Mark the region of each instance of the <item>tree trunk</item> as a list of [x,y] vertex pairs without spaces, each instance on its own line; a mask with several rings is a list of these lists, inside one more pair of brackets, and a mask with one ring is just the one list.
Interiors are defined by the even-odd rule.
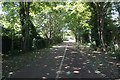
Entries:
[[[13,31],[11,32],[11,38],[12,40],[11,40],[11,52],[13,53],[13,50],[14,50],[14,43],[13,43],[13,33],[12,33]],[[12,29],[13,30],[13,29]]]
[[99,37],[98,35],[100,43],[99,47],[101,44],[101,32],[100,21],[100,17],[98,9],[97,12],[98,10],[97,15],[97,29]]
[[21,25],[22,26],[21,31],[22,29],[22,37],[23,35],[22,39],[22,43],[21,47],[23,52],[25,51],[24,39],[25,33],[24,23],[25,19],[25,13],[24,2],[19,2],[20,6],[20,11],[19,12]]
[[30,40],[29,29],[30,24],[29,23],[29,11],[30,3],[28,2],[20,2],[20,14],[19,12],[20,16],[20,19],[22,27],[22,31],[23,41],[22,48],[23,52],[25,52],[31,49],[28,48],[30,47],[29,44],[30,43],[29,40]]
[[96,10],[97,8],[96,12],[97,10],[97,17],[98,31],[100,41],[103,51],[106,51],[104,39],[103,33],[104,29],[104,12],[103,3],[98,3]]
[[[103,50],[104,51],[106,51],[105,43],[104,38],[104,34],[103,36],[104,32],[104,12],[101,12],[100,24],[101,32],[101,39]],[[104,11],[104,10],[103,9],[103,11]]]
[[92,43],[92,42],[91,38],[92,40],[91,34],[91,30],[89,30],[89,35],[88,33],[89,38],[89,42]]

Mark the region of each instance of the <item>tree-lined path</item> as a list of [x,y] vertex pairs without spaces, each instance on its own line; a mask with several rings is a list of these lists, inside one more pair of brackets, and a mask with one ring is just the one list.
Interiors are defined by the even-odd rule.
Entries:
[[[87,56],[85,51],[81,49],[76,48],[75,43],[71,42],[64,42],[64,43],[51,47],[53,48],[48,48],[44,50],[43,49],[43,53],[45,50],[45,54],[41,55],[37,55],[37,58],[36,58],[32,61],[27,64],[24,64],[24,67],[21,68],[20,69],[18,65],[18,69],[15,71],[11,71],[14,72],[7,77],[14,78],[48,78],[82,78],[120,78],[119,73],[119,68],[116,64],[118,63],[114,61],[107,56],[108,55],[101,56],[99,56],[103,54],[101,53],[94,53],[86,52],[90,55]],[[92,60],[93,56],[95,58],[96,56],[96,60]],[[38,51],[37,54],[39,54],[42,52]],[[103,58],[100,60],[98,59]],[[20,64],[19,62],[17,65]],[[114,62],[111,62],[111,59],[112,61]],[[28,60],[27,58],[26,60]],[[99,62],[100,61],[102,62]]]
[[[75,1],[72,0],[64,2],[43,2],[29,2],[26,0],[23,2],[0,2],[0,17],[0,26],[2,29],[1,37],[2,35],[2,55],[1,53],[2,59],[2,74],[3,79],[10,78],[57,78],[55,79],[62,78],[120,78],[120,2],[113,2],[106,0],[104,2],[100,2],[100,0],[94,0],[90,2],[85,2],[81,0]],[[15,1],[11,0],[9,1]]]

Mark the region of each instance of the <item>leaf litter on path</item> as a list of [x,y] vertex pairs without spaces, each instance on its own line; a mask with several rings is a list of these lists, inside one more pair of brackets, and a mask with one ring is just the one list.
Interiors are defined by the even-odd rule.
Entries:
[[74,75],[75,74],[81,73],[78,71],[73,71]]
[[95,70],[96,75],[97,74],[98,74],[102,73],[98,70]]
[[69,71],[67,71],[66,74],[69,75],[72,73]]

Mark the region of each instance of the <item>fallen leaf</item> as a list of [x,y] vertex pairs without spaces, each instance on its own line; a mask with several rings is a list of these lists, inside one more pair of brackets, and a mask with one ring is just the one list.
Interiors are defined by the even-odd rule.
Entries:
[[90,56],[90,54],[87,55]]
[[61,73],[61,71],[57,71],[56,73],[59,74],[57,73]]
[[120,63],[115,64],[118,66],[120,66]]
[[14,72],[9,72],[10,75],[14,74],[12,73]]
[[71,68],[70,67],[70,66],[66,66],[65,69]]
[[80,72],[78,71],[73,71],[74,74],[78,74]]
[[104,64],[99,64],[101,66]]
[[46,77],[42,77],[44,79],[48,79]]
[[88,63],[84,63],[82,64],[86,64]]
[[97,70],[95,70],[95,73],[100,74],[101,72]]

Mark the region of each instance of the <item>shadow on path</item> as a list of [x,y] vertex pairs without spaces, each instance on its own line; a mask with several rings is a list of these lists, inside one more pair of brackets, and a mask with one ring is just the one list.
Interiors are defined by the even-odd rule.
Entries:
[[[106,74],[101,73],[101,71],[96,68],[96,64],[95,66],[93,59],[91,59],[91,57],[86,56],[90,53],[85,53],[77,49],[76,50],[75,43],[71,42],[64,42],[60,44],[52,47],[52,48],[42,50],[42,55],[38,55],[31,61],[27,64],[25,64],[25,66],[21,67],[17,70],[12,73],[9,73],[8,77],[13,78],[44,78],[42,79],[51,78],[105,78],[107,76],[108,76],[107,78],[117,78],[115,77],[109,77],[113,74],[107,74],[112,70],[109,70],[109,67],[111,66],[107,66],[108,73]],[[38,53],[41,53],[41,51],[38,51]],[[7,66],[7,64],[3,65],[6,66]],[[101,66],[103,65],[102,63]],[[120,74],[115,74],[118,75]],[[36,52],[35,54],[37,54]],[[93,58],[95,58],[94,56]],[[22,63],[24,64],[24,62]],[[29,55],[28,56],[29,58]]]

